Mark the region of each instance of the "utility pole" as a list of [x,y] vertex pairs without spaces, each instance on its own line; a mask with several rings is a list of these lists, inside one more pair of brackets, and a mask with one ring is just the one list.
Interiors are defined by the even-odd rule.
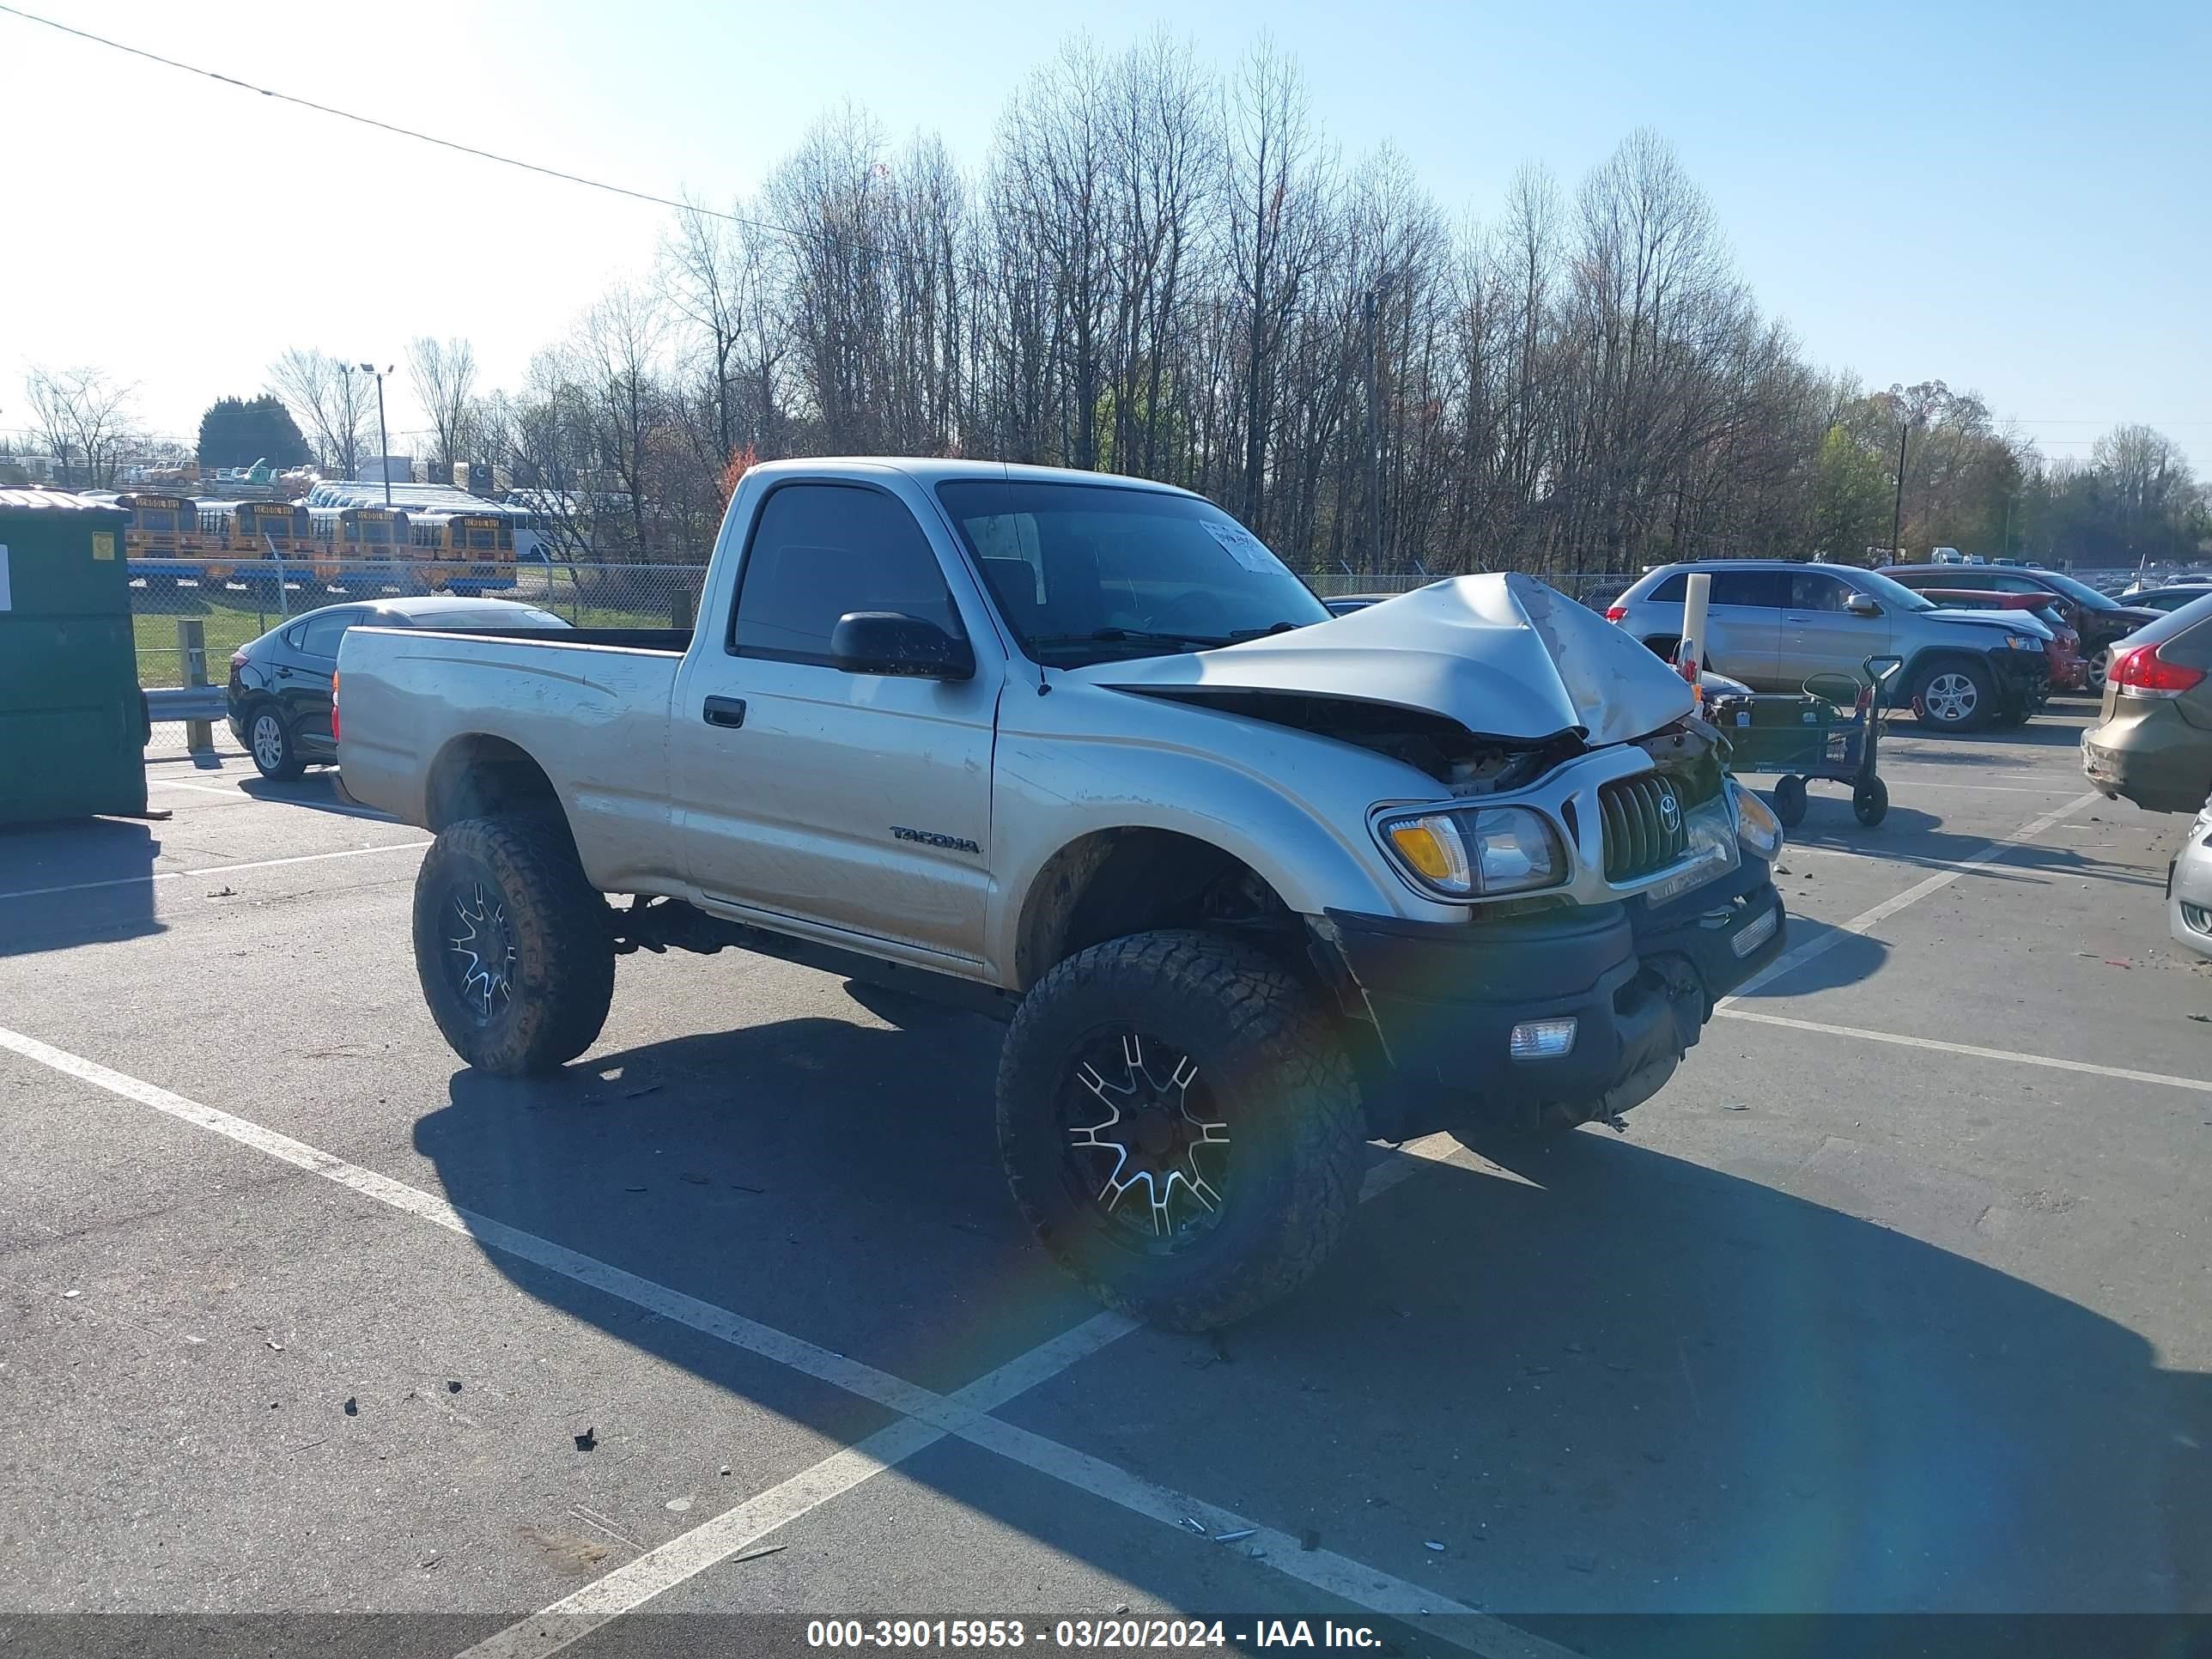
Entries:
[[383,381],[386,375],[393,372],[396,366],[390,366],[380,372],[371,363],[362,363],[359,367],[362,372],[374,375],[376,380],[379,416],[380,451],[380,472],[382,478],[386,507],[389,510],[392,505],[389,465],[391,459],[386,419]]
[[1907,442],[1911,428],[1917,416],[1908,416],[1901,428],[1897,471],[1891,547],[1893,558],[1900,564],[1904,562],[1900,545],[1902,498],[1904,489]]

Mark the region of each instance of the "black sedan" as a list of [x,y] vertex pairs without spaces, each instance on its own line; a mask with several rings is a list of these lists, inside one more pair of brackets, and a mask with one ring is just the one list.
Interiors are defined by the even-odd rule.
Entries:
[[333,605],[304,613],[247,644],[230,657],[227,700],[228,725],[264,778],[295,779],[307,764],[336,763],[337,749],[331,732],[332,683],[341,638],[349,627],[362,626],[467,630],[568,629],[571,624],[553,612],[529,605],[501,600],[437,595],[362,601]]

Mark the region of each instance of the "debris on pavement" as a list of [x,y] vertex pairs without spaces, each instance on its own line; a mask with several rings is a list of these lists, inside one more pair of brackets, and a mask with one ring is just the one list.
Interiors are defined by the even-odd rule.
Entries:
[[720,1467],[719,1474],[725,1478],[732,1474],[732,1467],[727,1464],[724,1464]]
[[683,1171],[678,1178],[686,1183],[703,1186],[710,1184],[710,1177],[703,1173],[690,1171]]
[[82,1294],[80,1289],[70,1289],[61,1293],[62,1299],[79,1299]]
[[1213,1535],[1212,1541],[1224,1544],[1234,1542],[1255,1535],[1258,1531],[1258,1528],[1246,1528],[1228,1531]]
[[463,1391],[463,1383],[458,1380],[448,1379],[446,1385],[447,1392],[451,1394],[458,1394]]
[[679,1514],[688,1512],[692,1506],[693,1499],[685,1496],[680,1496],[666,1501],[664,1507],[670,1511]]
[[1444,1553],[1446,1547],[1441,1540],[1425,1540],[1425,1547],[1431,1552],[1440,1553]]
[[1321,1534],[1318,1529],[1309,1528],[1302,1530],[1298,1545],[1302,1552],[1310,1553],[1319,1550]]
[[434,1553],[418,1564],[422,1570],[430,1570],[435,1568],[442,1559],[442,1553]]
[[647,1186],[642,1184],[625,1186],[624,1190],[629,1193],[638,1194],[645,1193],[648,1190]]
[[742,1563],[768,1556],[782,1551],[789,1547],[786,1544],[779,1543],[767,1546],[738,1554],[730,1559],[732,1564]]
[[350,1417],[358,1415],[357,1397],[349,1396],[343,1403],[343,1410],[345,1414]]
[[266,1346],[273,1352],[281,1352],[284,1351],[284,1345],[272,1338],[266,1340]]
[[597,1444],[595,1425],[573,1437],[575,1449],[586,1452],[591,1451]]
[[1182,1519],[1182,1526],[1201,1536],[1209,1536],[1208,1530],[1200,1522],[1193,1517],[1186,1516]]

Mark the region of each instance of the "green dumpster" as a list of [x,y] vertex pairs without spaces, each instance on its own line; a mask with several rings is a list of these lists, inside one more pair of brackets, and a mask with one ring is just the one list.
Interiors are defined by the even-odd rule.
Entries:
[[125,514],[109,505],[48,489],[0,489],[0,823],[24,823],[106,814],[143,814],[146,809],[144,705],[138,688],[128,574],[122,544]]

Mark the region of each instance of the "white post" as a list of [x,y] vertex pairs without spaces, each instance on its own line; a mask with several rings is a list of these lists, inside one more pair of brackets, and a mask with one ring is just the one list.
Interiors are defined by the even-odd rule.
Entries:
[[1710,573],[1696,572],[1687,575],[1681,639],[1677,654],[1677,665],[1697,693],[1705,656],[1711,580]]

